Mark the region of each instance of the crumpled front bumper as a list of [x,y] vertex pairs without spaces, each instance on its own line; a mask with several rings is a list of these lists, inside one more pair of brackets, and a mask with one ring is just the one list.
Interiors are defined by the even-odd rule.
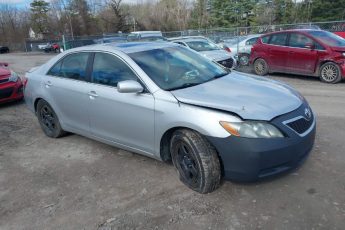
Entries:
[[244,138],[232,136],[224,138],[207,137],[217,150],[220,157],[223,168],[223,174],[225,179],[234,181],[245,182],[249,182],[271,177],[288,172],[296,168],[304,162],[312,148],[314,143],[316,131],[316,125],[315,116],[311,126],[306,133],[302,136],[298,134],[293,130],[287,126],[283,124],[283,122],[297,116],[301,116],[302,111],[304,111],[304,107],[279,117],[272,120],[271,123],[278,127],[287,136],[284,138],[261,139],[251,138]]

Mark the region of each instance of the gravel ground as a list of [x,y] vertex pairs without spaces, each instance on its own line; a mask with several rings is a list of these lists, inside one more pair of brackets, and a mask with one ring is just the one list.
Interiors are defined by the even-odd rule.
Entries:
[[[51,139],[44,136],[34,115],[27,110],[23,101],[0,106],[0,229],[94,229],[99,230],[122,229],[302,229],[344,229],[345,223],[345,99],[345,83],[334,85],[323,84],[318,79],[285,75],[273,75],[267,77],[288,83],[298,89],[307,99],[317,115],[318,122],[316,144],[306,163],[298,170],[285,176],[269,181],[251,184],[243,184],[224,182],[218,190],[208,195],[202,195],[195,193],[179,182],[175,169],[171,165],[109,146],[77,135],[71,135],[58,139]],[[0,56],[0,61],[8,61],[13,69],[21,73],[48,60],[52,55],[12,53]]]

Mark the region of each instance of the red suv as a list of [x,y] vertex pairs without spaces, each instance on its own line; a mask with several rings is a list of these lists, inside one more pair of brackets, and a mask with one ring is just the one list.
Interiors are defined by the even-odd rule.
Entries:
[[269,33],[261,37],[253,47],[251,54],[250,61],[254,66],[255,73],[259,75],[266,75],[267,73],[278,72],[288,73],[302,75],[318,76],[323,82],[330,83],[336,83],[345,78],[345,39],[330,32],[319,30],[292,30]]

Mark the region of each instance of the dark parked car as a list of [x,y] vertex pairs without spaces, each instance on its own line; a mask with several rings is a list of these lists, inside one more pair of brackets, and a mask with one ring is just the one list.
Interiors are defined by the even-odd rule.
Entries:
[[0,46],[0,53],[9,53],[9,48],[5,46]]
[[336,83],[341,81],[345,76],[345,39],[328,31],[304,29],[305,30],[290,30],[270,33],[258,39],[257,43],[253,46],[250,61],[254,66],[255,73],[259,75],[266,75],[267,73],[280,72],[320,77],[321,81],[328,83]]

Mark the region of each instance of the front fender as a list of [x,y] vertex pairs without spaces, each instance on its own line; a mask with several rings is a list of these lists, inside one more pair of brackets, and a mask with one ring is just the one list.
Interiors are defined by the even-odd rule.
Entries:
[[160,146],[161,140],[165,133],[170,130],[174,128],[188,128],[197,131],[203,135],[208,136],[223,138],[230,136],[230,134],[218,123],[221,121],[241,121],[240,118],[232,114],[225,112],[202,107],[181,103],[177,101],[156,100],[155,109],[155,153],[158,157],[160,153]]

